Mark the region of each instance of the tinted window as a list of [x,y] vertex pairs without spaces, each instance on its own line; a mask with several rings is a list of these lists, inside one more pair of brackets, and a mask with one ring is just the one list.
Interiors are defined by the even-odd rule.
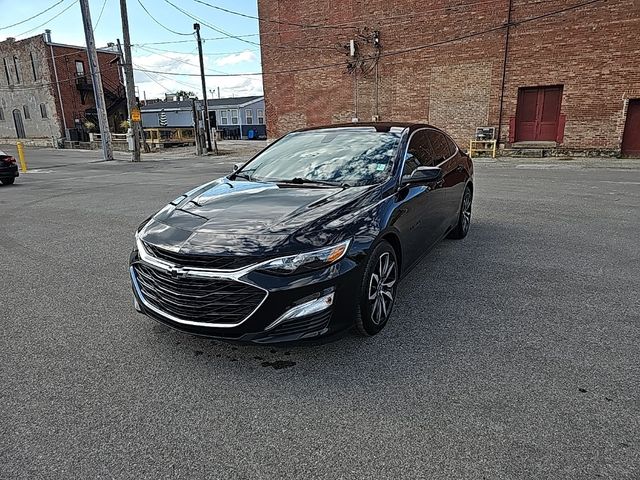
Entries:
[[446,136],[441,133],[431,129],[428,133],[429,139],[432,145],[433,149],[432,164],[436,165],[440,163],[444,160],[448,158],[452,155],[449,144],[447,140]]
[[449,146],[450,156],[455,154],[457,149],[457,145],[453,141],[451,138],[447,137],[446,138]]
[[428,132],[425,130],[417,130],[412,136],[407,150],[407,154],[403,171],[403,175],[410,175],[418,166],[432,166],[433,152],[431,145],[428,138]]
[[377,183],[389,176],[400,139],[400,132],[379,132],[372,128],[340,128],[291,133],[260,154],[238,173],[245,173],[252,181],[283,181],[298,178],[320,181],[361,185]]

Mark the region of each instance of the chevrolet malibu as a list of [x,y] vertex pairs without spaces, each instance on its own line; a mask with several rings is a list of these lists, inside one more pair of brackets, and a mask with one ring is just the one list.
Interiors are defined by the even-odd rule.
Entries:
[[472,161],[445,132],[428,125],[403,123],[376,123],[340,125],[301,130],[285,135],[228,176],[206,183],[173,200],[138,228],[135,247],[130,256],[130,272],[136,310],[183,332],[243,342],[267,343],[303,341],[331,336],[352,328],[364,336],[375,335],[385,327],[391,315],[400,279],[443,237],[463,239],[469,231],[474,187]]

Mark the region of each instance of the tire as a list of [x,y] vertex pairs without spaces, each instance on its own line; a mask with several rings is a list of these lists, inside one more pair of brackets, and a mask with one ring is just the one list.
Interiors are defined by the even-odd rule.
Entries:
[[470,228],[472,205],[473,198],[471,189],[468,185],[465,189],[463,196],[457,223],[453,230],[449,233],[448,238],[455,239],[462,239],[466,237]]
[[[387,241],[382,241],[374,249],[369,258],[363,277],[355,324],[357,332],[364,336],[372,336],[380,332],[388,322],[393,309],[399,277],[399,268],[396,253],[392,246]],[[379,281],[382,276],[382,282]]]
[[14,178],[8,178],[0,180],[3,185],[10,185],[14,184],[15,180],[15,176]]

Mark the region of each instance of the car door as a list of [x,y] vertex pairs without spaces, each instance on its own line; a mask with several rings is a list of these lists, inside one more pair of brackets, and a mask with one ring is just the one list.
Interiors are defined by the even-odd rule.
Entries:
[[446,135],[439,131],[434,129],[428,129],[428,137],[432,147],[432,164],[441,168],[443,176],[438,197],[438,207],[434,213],[435,232],[435,236],[440,238],[451,225],[452,207],[451,201],[454,196],[453,192],[457,183],[456,177],[457,171],[457,164],[455,160],[455,151],[452,152]]
[[[421,257],[439,238],[439,224],[441,220],[438,211],[442,208],[444,191],[441,182],[435,182],[425,185],[403,185],[398,192],[398,199],[401,213],[396,225],[403,233],[405,258],[405,265],[411,265]],[[420,166],[433,166],[434,154],[428,138],[428,129],[422,129],[414,132],[410,137],[404,161],[402,176],[410,176],[415,169]]]
[[449,209],[449,215],[451,226],[458,222],[458,217],[462,202],[464,191],[469,174],[466,166],[468,158],[458,147],[456,143],[448,136],[446,136],[451,156],[449,161],[451,173],[445,181],[446,199]]

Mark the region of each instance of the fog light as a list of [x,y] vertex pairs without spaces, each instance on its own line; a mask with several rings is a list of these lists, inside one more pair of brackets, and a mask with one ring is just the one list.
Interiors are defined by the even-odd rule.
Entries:
[[266,330],[272,329],[284,321],[292,319],[306,316],[326,310],[332,306],[334,298],[334,292],[296,306],[287,311],[265,329]]

